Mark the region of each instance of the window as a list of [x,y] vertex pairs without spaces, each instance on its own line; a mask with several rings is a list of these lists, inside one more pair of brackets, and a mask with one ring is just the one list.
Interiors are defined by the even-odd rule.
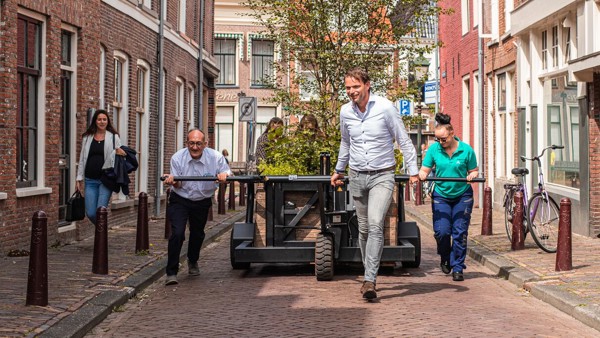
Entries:
[[514,0],[506,0],[504,1],[505,19],[505,33],[510,31],[511,27],[511,16],[510,12],[513,10],[514,6]]
[[178,30],[183,33],[187,32],[186,31],[186,15],[187,15],[186,11],[187,1],[185,0],[179,0],[179,13]]
[[152,8],[152,0],[143,0],[143,5],[148,8]]
[[[106,51],[104,47],[101,47],[100,52],[99,78],[99,107],[104,109],[106,108],[105,101],[105,93],[106,81],[105,77],[106,75]],[[90,114],[89,119],[93,118]],[[92,121],[88,121],[88,125],[89,123]]]
[[563,145],[565,149],[557,149],[548,153],[547,162],[549,166],[548,174],[548,182],[570,187],[580,188],[579,167],[580,134],[579,129],[579,109],[577,99],[577,87],[568,85],[565,76],[561,76],[554,79],[556,83],[556,87],[552,87],[551,80],[544,81],[544,97],[549,97],[551,102],[547,102],[547,141],[545,146],[552,145]]
[[254,39],[252,42],[252,57],[251,62],[252,66],[251,85],[254,86],[264,87],[269,84],[273,75],[274,49],[274,42],[269,40],[264,40]]
[[311,99],[316,99],[319,95],[315,76],[311,66],[301,64],[300,62],[297,63],[298,67],[297,71],[299,76],[297,78],[299,82],[298,84],[299,88],[300,99],[303,101],[308,101]]
[[183,148],[184,139],[188,136],[183,134],[184,128],[184,96],[185,88],[183,80],[177,77],[177,83],[176,87],[175,100],[176,105],[175,114],[175,121],[176,125],[175,132],[176,132],[175,139],[176,150]]
[[564,52],[564,64],[567,64],[571,59],[571,29],[569,28],[565,28],[563,32],[564,40],[564,47],[565,45]]
[[37,145],[40,138],[38,124],[40,109],[40,87],[42,79],[42,23],[36,20],[19,15],[18,19],[17,66],[17,75],[18,79],[17,90],[16,153],[17,169],[16,188],[38,186],[38,170]]
[[215,140],[216,140],[215,149],[220,152],[224,149],[227,149],[230,155],[232,162],[235,155],[234,142],[234,106],[221,106],[217,108],[217,113],[215,119],[215,127],[216,131]]
[[548,51],[547,36],[547,32],[548,31],[544,30],[541,35],[541,50],[542,56],[541,54],[542,69],[544,69],[544,70],[548,68]]
[[187,105],[187,129],[185,130],[189,130],[195,127],[195,95],[195,88],[192,86],[188,86]]
[[120,137],[123,144],[127,144],[128,126],[128,114],[127,116],[128,108],[127,109],[128,101],[128,62],[127,55],[119,51],[115,51],[113,59],[114,70],[113,77],[113,89],[112,114],[113,112],[112,121],[113,125],[119,134]]
[[462,30],[462,34],[464,35],[468,33],[470,29],[470,9],[469,2],[472,0],[462,0],[461,7],[461,16]]
[[233,39],[215,38],[215,56],[217,60],[217,64],[220,70],[216,85],[236,85],[236,46],[237,40]]
[[498,103],[498,110],[506,110],[507,105],[506,92],[506,73],[498,75],[497,91]]
[[150,65],[146,62],[142,60],[138,60],[137,65],[137,92],[136,137],[136,149],[138,152],[138,169],[135,173],[136,192],[148,192],[149,146],[149,122],[150,82]]
[[558,67],[559,61],[559,45],[558,30],[558,26],[554,26],[553,28],[552,26],[552,61],[553,67]]

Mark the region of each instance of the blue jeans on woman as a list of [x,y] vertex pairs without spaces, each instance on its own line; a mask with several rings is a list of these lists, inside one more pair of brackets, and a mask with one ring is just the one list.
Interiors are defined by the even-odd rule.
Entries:
[[460,196],[456,198],[446,198],[434,191],[432,195],[433,226],[434,236],[437,242],[437,251],[441,258],[442,263],[448,260],[454,272],[461,272],[466,268],[465,261],[467,249],[468,228],[469,226],[474,202],[473,195],[473,190],[470,185],[468,190]]
[[112,191],[102,184],[100,179],[95,179],[85,178],[85,202],[86,214],[90,221],[95,225],[97,221],[96,216],[97,207],[98,208],[102,206],[107,207],[112,193]]

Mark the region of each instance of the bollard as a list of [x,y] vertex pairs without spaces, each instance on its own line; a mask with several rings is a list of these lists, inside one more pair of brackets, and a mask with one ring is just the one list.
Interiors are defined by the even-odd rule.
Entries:
[[227,186],[225,183],[219,183],[218,196],[218,214],[224,214],[226,213],[225,202],[225,190]]
[[140,192],[138,200],[138,216],[137,221],[136,244],[136,253],[149,250],[149,243],[148,220],[148,195],[144,192]]
[[558,238],[555,271],[565,271],[572,270],[572,247],[571,224],[571,201],[567,198],[562,198],[560,204],[559,226],[558,233]]
[[424,203],[422,199],[422,185],[421,181],[418,181],[414,187],[415,189],[415,205],[420,206],[418,205],[423,205]]
[[169,199],[170,199],[171,188],[168,188],[166,191],[166,206],[165,211],[166,209],[165,216],[165,233],[164,237],[165,239],[169,239],[171,234],[171,225],[170,220],[168,216]]
[[523,217],[524,216],[523,193],[519,191],[515,193],[514,198],[515,205],[513,218],[512,223],[512,237],[511,250],[524,250],[524,240]]
[[405,194],[405,201],[411,201],[410,190],[410,184],[408,181],[404,184]]
[[229,198],[228,209],[231,210],[235,210],[235,182],[233,181],[232,180],[229,184]]
[[32,227],[30,251],[28,277],[26,301],[26,305],[48,306],[48,276],[47,253],[47,215],[42,211],[38,211],[33,215],[32,222]]
[[108,212],[106,207],[101,206],[97,210],[97,221],[94,242],[93,262],[92,271],[95,274],[108,274],[108,229],[107,216]]
[[212,221],[214,220],[213,211],[213,206],[211,205],[209,209],[209,211],[207,219],[208,221]]
[[243,206],[247,205],[245,203],[246,187],[246,183],[240,182],[239,183],[239,206]]
[[482,222],[481,235],[489,236],[493,234],[492,227],[492,189],[489,187],[485,187],[484,191],[483,208],[483,218]]

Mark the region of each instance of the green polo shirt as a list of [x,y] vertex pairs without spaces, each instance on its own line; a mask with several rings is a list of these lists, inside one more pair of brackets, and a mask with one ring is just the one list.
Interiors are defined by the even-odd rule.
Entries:
[[[456,150],[450,157],[438,142],[431,145],[427,151],[422,164],[424,167],[431,168],[435,167],[435,176],[447,178],[466,178],[469,171],[478,167],[475,153],[471,146],[461,141],[455,135],[455,139],[459,142]],[[446,198],[455,198],[461,196],[468,188],[468,183],[464,182],[435,182],[435,191]]]

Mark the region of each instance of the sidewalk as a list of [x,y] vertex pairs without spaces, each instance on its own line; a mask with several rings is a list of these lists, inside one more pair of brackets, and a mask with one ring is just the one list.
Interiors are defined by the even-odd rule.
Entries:
[[[158,279],[163,277],[166,265],[167,241],[164,237],[165,231],[164,217],[149,220],[150,251],[147,255],[135,255],[137,219],[133,219],[131,223],[114,225],[109,223],[108,240],[108,275],[97,275],[92,273],[94,237],[65,246],[48,248],[48,307],[26,306],[26,299],[29,262],[29,257],[0,257],[0,337],[80,337],[100,322],[117,307],[123,304],[137,293]],[[207,223],[205,245],[228,230],[231,224],[245,217],[245,208],[236,206],[236,211],[229,211],[224,215],[219,215],[214,205],[213,220]],[[188,235],[186,231],[186,239],[182,253],[182,258],[186,257]]]
[[[480,236],[483,217],[483,208],[476,208],[473,213],[469,233],[468,256],[490,269],[499,276],[507,279],[518,287],[522,288],[535,297],[555,307],[591,327],[600,330],[600,240],[572,234],[572,271],[555,272],[556,254],[546,253],[537,247],[529,234],[525,239],[525,250],[511,251],[511,244],[508,239],[505,230],[503,209],[493,208],[493,236]],[[406,216],[415,220],[422,226],[432,229],[432,216],[431,205],[428,198],[425,205],[415,206],[413,202],[406,202]],[[468,268],[465,272],[465,278],[469,278]]]

